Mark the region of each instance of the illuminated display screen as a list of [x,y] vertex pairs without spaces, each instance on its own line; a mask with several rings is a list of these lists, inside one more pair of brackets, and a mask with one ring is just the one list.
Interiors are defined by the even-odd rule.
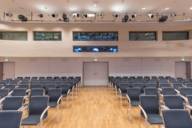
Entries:
[[118,41],[118,32],[73,32],[73,40],[76,41]]
[[117,53],[118,51],[118,46],[73,46],[73,52],[77,53],[86,52],[96,52],[94,53],[100,52],[104,52]]

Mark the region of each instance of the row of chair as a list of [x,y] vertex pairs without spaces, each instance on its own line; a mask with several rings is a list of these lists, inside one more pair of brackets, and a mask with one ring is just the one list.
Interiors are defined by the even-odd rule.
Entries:
[[[79,87],[80,81],[79,79],[71,79],[69,80],[65,80],[65,82],[74,81],[72,82],[73,84],[71,89],[71,87],[66,90],[64,88],[60,88],[53,86],[48,87],[50,88],[45,88],[41,86],[34,88],[30,88],[31,82],[28,82],[24,81],[25,84],[29,84],[29,88],[26,88],[23,83],[23,79],[19,81],[16,86],[15,84],[13,89],[5,88],[0,89],[0,107],[1,105],[0,111],[1,109],[0,115],[0,127],[5,128],[19,128],[20,124],[25,125],[41,125],[44,119],[48,118],[48,109],[51,107],[55,107],[59,108],[59,105],[62,101],[63,97],[66,97],[67,100],[71,91],[72,95],[73,95],[74,91],[78,91],[75,88]],[[6,122],[1,122],[5,118],[1,117],[1,114],[6,115],[7,113],[6,120],[13,119],[15,119],[11,122],[9,122],[10,124],[4,123]],[[27,112],[27,116],[23,116],[26,114],[21,114]],[[10,115],[14,115],[14,118],[10,117]],[[42,80],[38,80],[39,83]],[[4,85],[7,86],[11,86],[9,85]],[[63,87],[65,84],[64,82]]]
[[[156,79],[156,82],[152,83],[147,83],[145,80],[142,84],[141,82],[143,78],[139,78],[139,82],[138,83],[138,78],[119,78],[114,77],[109,79],[110,84],[115,88],[116,94],[120,93],[121,101],[126,96],[129,103],[129,107],[131,108],[132,107],[139,106],[140,110],[141,110],[141,114],[145,119],[147,123],[154,124],[160,124],[164,123],[165,128],[175,128],[173,124],[175,122],[170,122],[171,118],[170,117],[174,118],[174,116],[172,115],[178,114],[185,115],[185,117],[181,118],[181,122],[184,121],[184,123],[183,124],[175,125],[176,126],[180,126],[176,128],[187,128],[192,127],[191,122],[190,114],[192,109],[191,104],[192,106],[192,88],[188,86],[185,86],[185,85],[187,80],[189,85],[189,80],[179,79],[177,80],[171,77],[164,78],[160,78]],[[188,122],[186,122],[182,119],[188,119]],[[150,81],[150,79],[147,80]],[[166,121],[169,120],[169,122]]]

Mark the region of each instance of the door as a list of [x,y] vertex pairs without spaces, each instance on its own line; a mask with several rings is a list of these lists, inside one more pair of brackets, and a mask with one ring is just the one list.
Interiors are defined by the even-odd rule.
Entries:
[[83,67],[84,85],[89,86],[104,86],[108,84],[108,63],[106,62],[84,62]]
[[175,75],[176,77],[185,78],[186,79],[187,78],[191,78],[191,63],[190,62],[186,62],[182,61],[180,62],[176,62],[175,65]]
[[0,80],[3,80],[3,62],[0,62]]
[[15,63],[13,62],[5,62],[3,65],[3,72],[4,76],[3,74],[3,79],[14,79],[15,77]]

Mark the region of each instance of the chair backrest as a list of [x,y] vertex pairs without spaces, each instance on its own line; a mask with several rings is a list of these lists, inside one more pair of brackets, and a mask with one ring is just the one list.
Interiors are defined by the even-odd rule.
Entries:
[[187,98],[190,105],[192,106],[192,95],[188,95]]
[[171,87],[169,83],[160,83],[159,86],[160,88],[164,88]]
[[138,100],[139,102],[139,98],[141,93],[141,88],[129,88],[128,90],[127,88],[127,93],[131,100]]
[[164,102],[167,107],[171,109],[184,109],[184,100],[179,96],[164,96]]
[[1,111],[0,114],[0,128],[20,128],[22,113],[23,112],[17,111]]
[[163,117],[165,128],[192,128],[192,121],[188,112],[184,110],[166,110],[162,112],[163,116]]
[[31,96],[42,96],[46,93],[45,92],[43,88],[34,88],[32,89],[31,90]]
[[153,95],[147,96],[144,95],[140,96],[140,104],[143,109],[144,109],[147,114],[159,114],[159,101],[157,96],[151,96]]
[[162,88],[162,94],[165,95],[177,95],[177,93],[174,88]]
[[31,97],[31,99],[29,105],[29,115],[41,115],[43,111],[47,108],[48,104],[49,98],[48,96],[35,96]]
[[0,98],[7,96],[9,92],[9,89],[0,89]]
[[183,87],[184,86],[180,83],[173,83],[173,87],[176,89]]
[[179,90],[181,94],[185,96],[190,95],[192,95],[192,87],[189,87],[185,88],[180,88]]
[[49,101],[56,101],[61,97],[62,93],[62,89],[58,88],[49,88],[48,91],[47,95],[49,96]]
[[13,84],[10,85],[6,85],[4,86],[7,90],[8,88],[10,92],[11,91],[17,86],[15,85],[11,85]]
[[15,88],[11,94],[13,96],[25,96],[26,94],[26,89],[22,88],[16,88],[16,90]]
[[3,100],[2,105],[2,109],[5,110],[17,110],[22,107],[23,103],[23,97],[19,96],[14,96],[16,97],[7,97]]
[[158,89],[156,88],[145,88],[144,90],[144,94],[147,95],[152,95],[157,96],[158,94]]

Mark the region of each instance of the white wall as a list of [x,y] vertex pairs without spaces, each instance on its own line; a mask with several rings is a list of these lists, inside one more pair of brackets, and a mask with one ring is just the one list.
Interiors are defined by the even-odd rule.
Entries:
[[[192,57],[192,51],[191,49],[192,45],[191,40],[185,41],[161,41],[162,36],[161,31],[187,30],[191,30],[189,29],[192,28],[192,24],[187,22],[185,23],[178,23],[165,23],[161,24],[157,23],[141,23],[119,24],[115,23],[109,24],[98,24],[94,23],[90,24],[47,24],[41,23],[43,24],[23,23],[19,24],[15,23],[10,24],[8,23],[0,23],[0,30],[5,31],[28,31],[28,41],[12,41],[0,40],[0,57],[94,57],[96,54],[89,53],[85,53],[79,54],[73,53],[72,49],[73,45],[118,45],[119,49],[119,52],[115,54],[105,53],[106,54],[101,53],[96,55],[103,57]],[[73,41],[72,36],[73,31],[119,31],[119,42],[103,41]],[[158,31],[158,41],[128,41],[128,31]],[[33,41],[33,31],[61,31],[63,35],[62,34],[63,41]]]
[[81,76],[82,72],[82,63],[79,61],[57,61],[53,60],[55,61],[24,61],[16,62],[15,65],[15,75],[16,77],[21,76],[72,76]]
[[[128,59],[108,59],[98,60],[100,61],[109,62],[109,75],[125,75],[132,76],[130,75],[142,76],[140,75],[147,76],[154,76],[152,75],[159,76],[165,76],[169,75],[174,77],[175,75],[175,60],[173,59],[154,59],[130,58]],[[51,60],[34,60],[16,61],[15,64],[15,75],[16,77],[21,76],[68,76],[73,75],[77,76],[82,76],[83,72],[83,61],[88,61],[84,60],[75,59],[63,60],[55,60],[49,59]],[[93,60],[88,60],[91,61]]]
[[119,75],[124,76],[122,75],[132,76],[136,75],[137,76],[173,76],[174,78],[175,74],[175,61],[171,59],[123,59],[125,60],[117,61],[110,61],[109,66],[109,74],[114,76]]

